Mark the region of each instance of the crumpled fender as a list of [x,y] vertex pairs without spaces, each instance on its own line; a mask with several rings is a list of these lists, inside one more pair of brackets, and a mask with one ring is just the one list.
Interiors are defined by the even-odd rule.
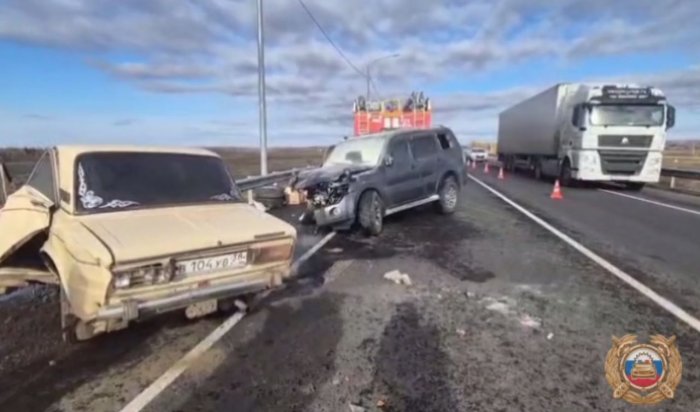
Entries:
[[100,308],[105,305],[109,288],[112,280],[112,275],[109,269],[113,261],[110,253],[106,246],[83,226],[75,221],[64,225],[58,224],[52,226],[48,240],[42,248],[42,252],[51,260],[50,269],[56,272],[62,287],[70,304],[72,313],[82,320],[89,320],[95,317]]

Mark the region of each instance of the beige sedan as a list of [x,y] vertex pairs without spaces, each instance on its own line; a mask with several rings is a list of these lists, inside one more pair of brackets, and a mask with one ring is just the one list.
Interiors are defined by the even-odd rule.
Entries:
[[7,197],[0,216],[0,290],[33,282],[57,282],[61,288],[64,337],[71,340],[84,340],[100,333],[124,328],[133,320],[174,310],[184,310],[192,318],[214,312],[222,300],[253,293],[278,285],[289,275],[297,233],[292,226],[245,202],[221,158],[213,152],[201,149],[86,146],[60,146],[47,151],[38,162],[26,184]]

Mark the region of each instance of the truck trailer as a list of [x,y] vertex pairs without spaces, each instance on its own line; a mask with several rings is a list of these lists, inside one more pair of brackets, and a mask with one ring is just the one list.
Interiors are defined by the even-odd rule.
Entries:
[[662,91],[657,88],[630,84],[567,84],[558,84],[499,113],[497,150],[499,159],[507,170],[524,169],[533,173],[536,178],[549,177],[559,178],[562,185],[573,185],[580,181],[599,182],[605,181],[622,183],[632,190],[640,190],[647,183],[659,182],[667,130],[675,125],[675,108],[668,103]]

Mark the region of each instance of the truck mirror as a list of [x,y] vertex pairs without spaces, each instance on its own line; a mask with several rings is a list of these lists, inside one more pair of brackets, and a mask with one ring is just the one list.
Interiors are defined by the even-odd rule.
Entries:
[[572,124],[580,130],[585,132],[586,128],[586,116],[585,118],[586,111],[584,105],[575,105],[572,118]]
[[669,129],[675,126],[676,116],[676,111],[674,106],[669,105],[667,108],[667,122],[666,129]]

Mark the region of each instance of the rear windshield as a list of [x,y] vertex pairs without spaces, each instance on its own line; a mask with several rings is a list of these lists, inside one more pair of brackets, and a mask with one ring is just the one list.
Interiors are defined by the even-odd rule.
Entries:
[[93,153],[81,155],[77,161],[75,178],[77,199],[76,208],[81,211],[100,212],[130,208],[177,205],[182,204],[241,201],[241,196],[223,161],[217,157],[197,155],[162,153],[113,153]]

